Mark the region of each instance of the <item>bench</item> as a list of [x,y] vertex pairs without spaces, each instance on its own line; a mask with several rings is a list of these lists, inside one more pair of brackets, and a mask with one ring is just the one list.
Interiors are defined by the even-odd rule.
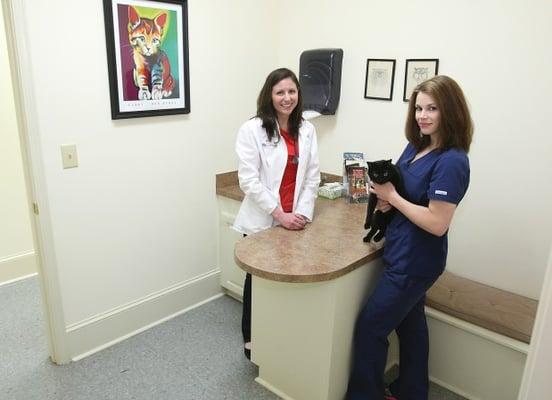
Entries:
[[426,310],[430,332],[430,379],[436,383],[471,400],[516,400],[521,382],[537,308],[538,301],[465,278],[446,271],[427,293]]
[[529,344],[536,315],[538,301],[526,297],[489,286],[461,277],[449,272],[444,272],[443,274],[428,292],[426,304],[430,307],[492,331],[524,342]]

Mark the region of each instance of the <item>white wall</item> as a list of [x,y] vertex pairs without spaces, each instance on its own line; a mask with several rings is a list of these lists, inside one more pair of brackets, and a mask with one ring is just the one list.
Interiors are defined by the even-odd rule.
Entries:
[[0,79],[0,116],[1,125],[0,134],[0,220],[0,283],[12,280],[36,272],[32,237],[26,191],[21,154],[13,93],[4,22],[2,9],[0,7],[0,75],[3,79]]
[[[470,156],[472,176],[469,192],[457,212],[450,234],[450,250],[447,269],[455,273],[534,298],[539,298],[551,237],[552,172],[552,138],[549,125],[552,59],[550,48],[552,4],[544,0],[533,0],[528,2],[491,0],[476,2],[407,0],[388,2],[345,0],[339,3],[327,0],[279,1],[285,13],[279,28],[279,63],[297,69],[300,52],[310,48],[339,47],[344,50],[341,102],[336,116],[313,119],[318,131],[322,171],[341,173],[340,159],[342,151],[363,151],[369,159],[397,158],[405,145],[403,127],[407,106],[403,103],[404,67],[406,58],[440,58],[439,71],[456,79],[463,88],[471,106],[476,129]],[[397,60],[393,102],[363,99],[366,58],[389,58]]]
[[[179,285],[216,269],[216,219],[215,174],[233,163],[233,143],[238,126],[254,113],[257,91],[266,73],[275,64],[274,32],[267,28],[271,23],[271,7],[261,6],[255,0],[225,1],[189,1],[189,10],[191,113],[186,115],[111,121],[110,112],[102,1],[57,0],[54,7],[51,2],[24,2],[24,20],[14,22],[25,33],[30,61],[25,70],[34,83],[33,92],[38,130],[29,134],[40,142],[51,220],[51,228],[66,326],[71,329],[128,304]],[[80,166],[65,170],[61,168],[60,144],[76,143]]]

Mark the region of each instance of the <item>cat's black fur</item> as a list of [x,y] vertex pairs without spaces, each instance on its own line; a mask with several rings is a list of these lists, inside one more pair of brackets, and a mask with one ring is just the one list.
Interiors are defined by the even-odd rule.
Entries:
[[[371,229],[363,239],[364,242],[369,242],[373,238],[375,242],[379,242],[385,235],[385,232],[388,225],[395,213],[395,209],[393,208],[385,213],[379,210],[375,211],[377,200],[377,196],[370,192],[368,201],[366,219],[364,226],[365,229]],[[368,162],[368,175],[371,181],[380,184],[391,182],[396,189],[399,195],[404,196],[404,187],[402,177],[399,168],[393,164],[391,160],[379,160],[381,161]]]

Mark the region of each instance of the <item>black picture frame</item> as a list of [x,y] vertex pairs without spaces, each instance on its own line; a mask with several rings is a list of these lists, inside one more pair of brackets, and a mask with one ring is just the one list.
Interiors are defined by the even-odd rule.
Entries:
[[[112,120],[132,118],[190,113],[188,13],[187,0],[103,0],[107,58],[111,109]],[[133,33],[131,44],[130,33],[131,29]],[[147,23],[149,28],[142,29]]]
[[393,96],[396,60],[392,59],[367,59],[365,81],[364,98],[391,101]]
[[422,82],[438,74],[439,59],[406,59],[405,76],[403,97],[403,101],[408,102],[411,94],[415,87]]

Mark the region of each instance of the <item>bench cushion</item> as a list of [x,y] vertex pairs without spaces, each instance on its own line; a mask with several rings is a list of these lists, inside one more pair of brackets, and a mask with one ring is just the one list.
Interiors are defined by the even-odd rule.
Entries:
[[538,301],[516,294],[479,283],[445,271],[428,292],[426,304],[433,308],[474,324],[515,339],[529,343],[535,319]]

